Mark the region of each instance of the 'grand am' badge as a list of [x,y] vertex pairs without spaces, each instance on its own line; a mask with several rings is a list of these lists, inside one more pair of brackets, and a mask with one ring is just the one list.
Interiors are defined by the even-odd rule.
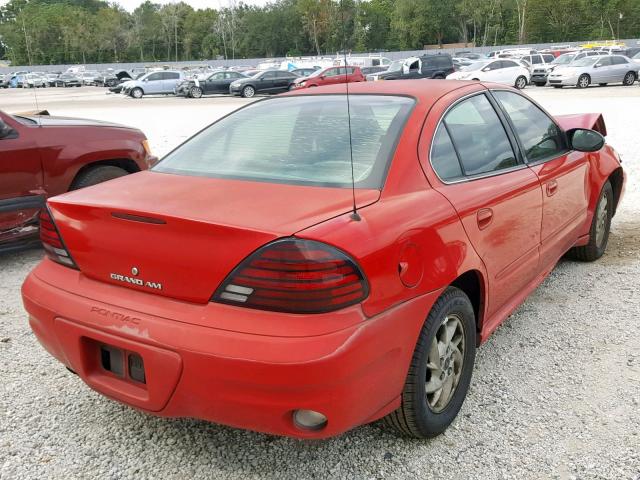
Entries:
[[[145,287],[158,290],[162,290],[162,284],[157,282],[146,281],[140,278],[135,278],[115,273],[111,273],[110,276],[111,279],[125,283],[127,283],[138,286]],[[137,273],[137,267],[136,270],[136,275]]]

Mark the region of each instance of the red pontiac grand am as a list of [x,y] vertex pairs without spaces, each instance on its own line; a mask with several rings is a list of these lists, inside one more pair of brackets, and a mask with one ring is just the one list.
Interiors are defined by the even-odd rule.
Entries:
[[611,220],[623,194],[625,177],[617,153],[604,142],[605,126],[600,115],[551,116],[530,99],[512,88],[476,82],[418,81],[357,83],[351,86],[349,123],[343,85],[319,88],[255,102],[215,122],[172,152],[151,170],[50,199],[41,217],[42,237],[48,255],[24,281],[23,296],[32,329],[45,348],[99,393],[146,412],[167,417],[194,417],[237,427],[295,437],[325,438],[383,417],[398,431],[417,438],[432,437],[446,430],[461,408],[471,380],[476,348],[524,301],[568,251],[579,260],[597,260],[606,248]]

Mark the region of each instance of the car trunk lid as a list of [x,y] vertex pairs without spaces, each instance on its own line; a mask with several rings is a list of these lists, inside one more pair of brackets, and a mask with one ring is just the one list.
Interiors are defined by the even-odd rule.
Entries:
[[[223,279],[247,256],[261,246],[278,238],[289,236],[308,227],[348,212],[352,207],[352,190],[342,188],[328,188],[176,175],[154,172],[143,172],[49,199],[49,207],[63,240],[82,273],[88,277],[108,283],[192,302],[206,303]],[[362,207],[378,201],[379,190],[356,190],[357,206]]]

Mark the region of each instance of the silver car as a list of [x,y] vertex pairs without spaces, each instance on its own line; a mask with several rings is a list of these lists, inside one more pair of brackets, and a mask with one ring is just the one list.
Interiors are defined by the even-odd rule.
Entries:
[[607,56],[586,57],[572,63],[568,66],[561,69],[558,69],[549,74],[548,79],[549,84],[556,88],[561,88],[564,86],[575,86],[578,88],[585,88],[592,84],[596,84],[603,86],[609,83],[621,83],[625,85],[633,85],[638,77],[638,73],[640,66],[626,57],[621,55],[605,55]]

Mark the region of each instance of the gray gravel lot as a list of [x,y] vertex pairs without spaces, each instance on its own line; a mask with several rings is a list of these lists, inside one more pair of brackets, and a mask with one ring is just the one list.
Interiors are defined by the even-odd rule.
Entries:
[[[553,113],[604,112],[610,135],[607,140],[619,150],[629,176],[626,197],[613,223],[607,255],[593,265],[562,260],[547,280],[479,350],[471,390],[458,419],[445,434],[428,442],[399,438],[378,424],[358,428],[340,437],[322,442],[299,441],[242,431],[198,421],[158,419],[117,404],[92,391],[44,352],[28,328],[19,293],[22,280],[43,255],[39,250],[0,256],[0,478],[209,478],[232,479],[275,478],[291,479],[314,478],[385,479],[389,478],[484,479],[635,479],[640,478],[640,193],[640,138],[639,131],[640,87],[591,87],[585,91],[527,87],[526,91]],[[246,101],[219,97],[199,100],[152,98],[136,101],[102,94],[102,90],[89,87],[68,92],[63,89],[40,91],[40,107],[49,107],[52,113],[115,120],[144,128],[156,152],[163,153],[212,120]],[[0,91],[0,108],[10,112],[34,108],[28,92]]]

